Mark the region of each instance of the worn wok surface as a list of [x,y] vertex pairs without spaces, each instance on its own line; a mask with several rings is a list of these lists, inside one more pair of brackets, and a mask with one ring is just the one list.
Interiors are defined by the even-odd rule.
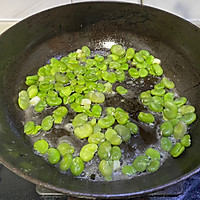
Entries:
[[61,192],[80,197],[117,198],[137,196],[143,194],[153,192],[166,187],[184,179],[199,171],[200,167],[200,124],[198,119],[191,127],[190,131],[192,138],[192,146],[178,159],[169,158],[160,168],[157,172],[133,178],[129,180],[105,182],[97,182],[76,178],[70,174],[65,175],[59,172],[54,166],[50,165],[40,157],[34,154],[32,150],[32,146],[23,133],[23,126],[24,116],[23,111],[18,108],[17,99],[19,91],[25,87],[23,83],[26,76],[35,73],[39,67],[45,64],[49,58],[58,55],[64,55],[85,45],[89,46],[93,50],[103,48],[106,42],[114,42],[122,44],[125,47],[134,47],[137,51],[143,49],[149,50],[154,56],[160,58],[166,75],[174,81],[181,96],[185,96],[196,108],[196,114],[200,117],[200,105],[199,101],[200,93],[200,31],[197,27],[182,19],[168,13],[148,7],[125,3],[98,2],[94,3],[83,3],[59,7],[40,13],[22,21],[4,33],[0,38],[0,149],[0,161],[6,166],[13,171],[26,179],[43,186],[57,190]]

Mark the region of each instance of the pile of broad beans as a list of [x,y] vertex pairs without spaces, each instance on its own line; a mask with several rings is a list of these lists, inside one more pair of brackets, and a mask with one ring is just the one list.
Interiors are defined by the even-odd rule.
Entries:
[[[132,48],[125,49],[120,45],[113,45],[108,56],[104,56],[97,54],[92,56],[90,49],[85,46],[77,50],[60,59],[52,58],[47,65],[40,67],[36,75],[27,76],[25,82],[28,87],[28,90],[22,90],[19,94],[18,103],[20,108],[24,110],[34,106],[34,114],[45,112],[49,107],[53,108],[52,114],[44,117],[40,124],[37,124],[33,121],[26,122],[24,126],[24,132],[31,137],[38,135],[40,139],[34,143],[34,151],[38,154],[47,156],[49,163],[59,165],[60,170],[64,172],[68,170],[77,177],[84,171],[85,163],[98,156],[98,169],[106,180],[112,180],[112,175],[114,171],[119,170],[128,177],[144,171],[153,172],[159,169],[161,157],[158,149],[149,147],[142,155],[136,156],[132,164],[128,165],[121,164],[121,160],[122,152],[120,148],[121,143],[129,143],[132,134],[139,134],[138,126],[133,122],[135,119],[131,119],[129,113],[119,107],[104,107],[103,104],[106,100],[107,94],[119,93],[121,95],[128,95],[128,89],[119,84],[124,82],[127,76],[131,77],[133,81],[139,78],[152,77],[160,77],[160,82],[156,84],[152,90],[144,91],[139,95],[139,102],[144,105],[145,112],[141,112],[135,118],[141,123],[147,126],[152,125],[155,121],[154,115],[159,113],[162,118],[162,123],[158,128],[161,136],[160,147],[167,152],[173,157],[178,157],[185,149],[191,145],[190,135],[188,133],[188,126],[196,119],[195,108],[188,104],[186,97],[180,97],[173,92],[175,84],[163,75],[163,70],[158,59],[145,50],[137,52]],[[67,115],[70,108],[76,115],[72,121],[74,135],[81,140],[88,140],[87,144],[83,146],[77,156],[74,156],[74,146],[67,142],[60,142],[58,146],[52,146],[43,137],[41,131],[49,133],[56,124],[60,124]],[[119,83],[114,92],[112,87],[114,83]]]

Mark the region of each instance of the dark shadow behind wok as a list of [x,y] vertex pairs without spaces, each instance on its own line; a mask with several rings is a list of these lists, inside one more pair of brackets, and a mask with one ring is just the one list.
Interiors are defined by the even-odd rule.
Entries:
[[54,166],[50,165],[40,157],[34,154],[30,143],[23,133],[23,124],[24,118],[23,111],[18,108],[17,103],[18,92],[25,87],[23,83],[26,76],[35,73],[39,67],[43,65],[52,57],[56,55],[64,55],[81,47],[86,44],[92,49],[99,49],[103,47],[104,42],[113,41],[120,43],[126,47],[133,47],[137,50],[145,49],[150,51],[156,57],[160,58],[166,75],[174,81],[180,94],[187,97],[191,104],[196,107],[197,116],[200,116],[200,105],[199,101],[200,93],[200,30],[193,25],[175,16],[159,10],[148,7],[125,3],[84,3],[60,7],[37,14],[19,23],[4,33],[0,38],[0,149],[0,161],[11,170],[23,177],[37,184],[63,192],[75,196],[109,198],[118,198],[134,196],[155,191],[175,183],[184,179],[198,171],[200,166],[200,124],[198,118],[192,126],[190,132],[192,136],[192,147],[188,149],[180,158],[176,159],[169,158],[157,172],[143,176],[124,181],[106,182],[95,182],[76,178],[70,174],[64,175],[59,172]]

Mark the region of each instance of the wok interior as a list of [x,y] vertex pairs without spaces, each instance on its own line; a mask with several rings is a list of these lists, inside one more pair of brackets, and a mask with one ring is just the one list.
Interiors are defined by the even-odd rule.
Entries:
[[27,179],[44,186],[77,196],[94,197],[122,198],[122,196],[133,196],[145,192],[151,192],[176,182],[179,179],[183,178],[186,174],[193,173],[198,170],[200,162],[199,150],[200,146],[199,137],[200,125],[197,118],[195,123],[191,126],[190,132],[192,137],[192,147],[188,149],[180,158],[176,159],[169,158],[157,172],[136,177],[129,180],[105,182],[96,182],[88,180],[82,180],[73,176],[69,173],[65,175],[61,173],[53,166],[49,164],[40,157],[33,153],[31,144],[24,134],[22,121],[24,121],[23,111],[20,110],[17,105],[17,99],[19,91],[25,88],[24,81],[26,76],[35,73],[39,67],[44,65],[50,58],[59,55],[64,55],[85,45],[89,46],[93,50],[102,49],[111,42],[122,44],[125,47],[132,47],[137,50],[146,49],[156,57],[161,59],[165,75],[173,80],[180,95],[186,97],[196,109],[197,116],[200,116],[199,94],[200,94],[200,49],[198,44],[200,44],[200,29],[179,18],[164,12],[154,9],[137,5],[124,3],[103,3],[87,3],[64,6],[35,15],[21,22],[6,32],[0,39],[0,80],[1,86],[0,90],[1,94],[0,103],[0,158],[5,165],[14,171]]

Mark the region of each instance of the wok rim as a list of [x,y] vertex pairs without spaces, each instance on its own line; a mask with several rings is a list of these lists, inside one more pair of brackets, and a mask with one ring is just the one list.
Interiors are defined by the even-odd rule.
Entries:
[[[32,177],[19,169],[15,167],[2,158],[0,156],[0,164],[1,164],[14,173],[24,179],[32,183],[43,187],[46,188],[57,191],[70,196],[85,198],[101,198],[116,199],[128,197],[128,198],[133,197],[135,197],[147,195],[167,188],[183,181],[200,172],[200,165],[189,172],[183,175],[182,175],[175,179],[163,185],[148,189],[136,192],[123,193],[115,194],[101,194],[87,193],[72,191],[67,189],[61,188]],[[129,4],[134,5],[140,7],[147,7],[151,9],[160,11],[179,19],[180,20],[184,21],[192,26],[197,28],[200,29],[197,25],[185,19],[180,16],[165,10],[160,9],[149,5],[143,5],[135,3],[130,2],[118,1],[113,1],[111,2],[107,0],[98,1],[94,1],[86,0],[88,1],[80,2],[76,2],[71,4],[67,4],[56,6],[55,7],[40,11],[34,14],[22,19],[23,20],[19,21],[11,27],[9,28],[0,35],[0,38],[15,27],[19,25],[26,20],[31,19],[29,18],[35,17],[41,13],[47,12],[61,7],[71,6],[79,4],[94,4],[98,3],[121,4]]]
[[200,167],[198,167],[188,173],[185,174],[161,186],[155,187],[151,189],[131,193],[115,194],[103,195],[105,194],[97,194],[87,193],[77,192],[69,190],[62,188],[57,187],[51,184],[46,183],[38,179],[32,177],[24,173],[20,170],[7,162],[1,158],[0,159],[0,163],[2,164],[11,171],[22,178],[42,187],[57,191],[62,193],[63,195],[66,194],[71,196],[85,198],[85,197],[90,198],[100,198],[117,199],[121,197],[123,198],[128,197],[128,198],[133,197],[143,196],[146,195],[151,194],[156,192],[167,188],[183,181],[200,172]]

